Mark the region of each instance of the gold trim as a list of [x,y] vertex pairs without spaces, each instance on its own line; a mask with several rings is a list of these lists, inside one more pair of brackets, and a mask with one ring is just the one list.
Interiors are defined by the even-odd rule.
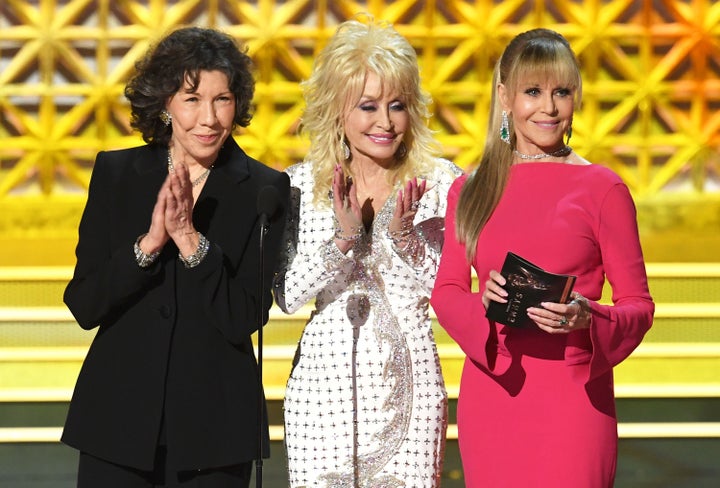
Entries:
[[[618,426],[618,435],[620,439],[643,438],[720,438],[720,422],[670,422],[624,423],[620,422]],[[18,427],[16,428],[0,428],[0,443],[59,443],[62,432],[62,427]],[[271,425],[269,428],[271,441],[284,441],[284,427],[280,425]],[[447,439],[457,441],[458,429],[456,424],[449,424],[447,428]]]

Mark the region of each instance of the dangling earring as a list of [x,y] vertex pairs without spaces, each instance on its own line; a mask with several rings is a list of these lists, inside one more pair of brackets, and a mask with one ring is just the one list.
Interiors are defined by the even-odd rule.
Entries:
[[350,159],[351,155],[351,152],[349,147],[345,139],[343,138],[341,142],[341,147],[343,156],[346,161]]
[[570,125],[567,130],[566,135],[566,145],[569,145],[570,140],[572,136],[572,125]]
[[509,123],[508,116],[507,112],[503,110],[502,113],[502,117],[500,131],[500,138],[504,143],[510,144],[510,140]]
[[172,121],[172,117],[170,113],[166,110],[164,109],[160,112],[159,117],[161,121],[162,121],[165,126],[169,126],[170,125]]
[[395,155],[396,160],[400,160],[404,159],[407,155],[408,152],[407,147],[404,141],[401,141],[401,143],[396,152]]

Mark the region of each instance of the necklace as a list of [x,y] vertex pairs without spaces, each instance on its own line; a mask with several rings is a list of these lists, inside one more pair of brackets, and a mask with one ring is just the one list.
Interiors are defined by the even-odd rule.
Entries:
[[210,172],[213,167],[213,165],[212,165],[206,169],[199,177],[192,181],[191,182],[192,186],[195,187],[201,183],[208,177]]
[[567,145],[553,152],[549,153],[543,153],[530,155],[528,154],[521,153],[516,149],[512,152],[521,159],[526,160],[537,160],[550,157],[561,157],[569,155],[572,151],[571,147]]
[[[191,181],[192,187],[195,187],[204,181],[208,177],[211,170],[214,166],[214,162],[199,176],[194,180]],[[167,160],[168,172],[174,172],[174,163],[173,163],[170,149],[168,149],[168,155]]]

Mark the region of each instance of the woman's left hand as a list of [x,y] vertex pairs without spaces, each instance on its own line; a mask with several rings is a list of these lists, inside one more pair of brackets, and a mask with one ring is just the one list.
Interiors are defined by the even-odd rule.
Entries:
[[591,310],[588,300],[577,292],[571,294],[572,300],[567,304],[547,302],[541,303],[541,307],[532,307],[527,310],[528,315],[537,325],[541,329],[549,333],[555,334],[560,333],[568,333],[574,330],[589,328],[591,321]]
[[412,230],[414,218],[420,205],[420,201],[427,189],[427,180],[419,182],[416,177],[411,179],[406,183],[405,187],[398,192],[394,214],[388,228],[391,235],[401,235]]
[[175,164],[174,171],[170,175],[170,185],[166,193],[165,226],[169,235],[176,245],[183,256],[188,256],[196,252],[199,242],[199,238],[192,222],[192,215],[194,202],[188,168],[183,164]]

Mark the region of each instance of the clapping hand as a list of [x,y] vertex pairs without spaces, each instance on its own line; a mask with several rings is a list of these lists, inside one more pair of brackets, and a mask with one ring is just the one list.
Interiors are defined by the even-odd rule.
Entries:
[[188,256],[194,253],[198,246],[199,238],[192,222],[192,214],[194,201],[188,167],[183,164],[176,164],[173,171],[168,175],[168,182],[162,187],[167,191],[161,191],[160,198],[164,198],[165,203],[164,222],[165,228],[169,236],[174,242],[183,256]]
[[362,210],[358,202],[356,190],[350,177],[345,178],[342,168],[339,164],[335,166],[332,185],[333,207],[337,227],[335,230],[335,242],[339,249],[344,253],[350,249],[355,241],[361,236],[363,231]]
[[420,204],[420,200],[427,190],[427,181],[423,179],[420,183],[416,177],[411,179],[406,183],[405,187],[398,192],[394,214],[391,220],[388,228],[388,232],[391,238],[396,245],[403,247],[413,230],[413,221]]

